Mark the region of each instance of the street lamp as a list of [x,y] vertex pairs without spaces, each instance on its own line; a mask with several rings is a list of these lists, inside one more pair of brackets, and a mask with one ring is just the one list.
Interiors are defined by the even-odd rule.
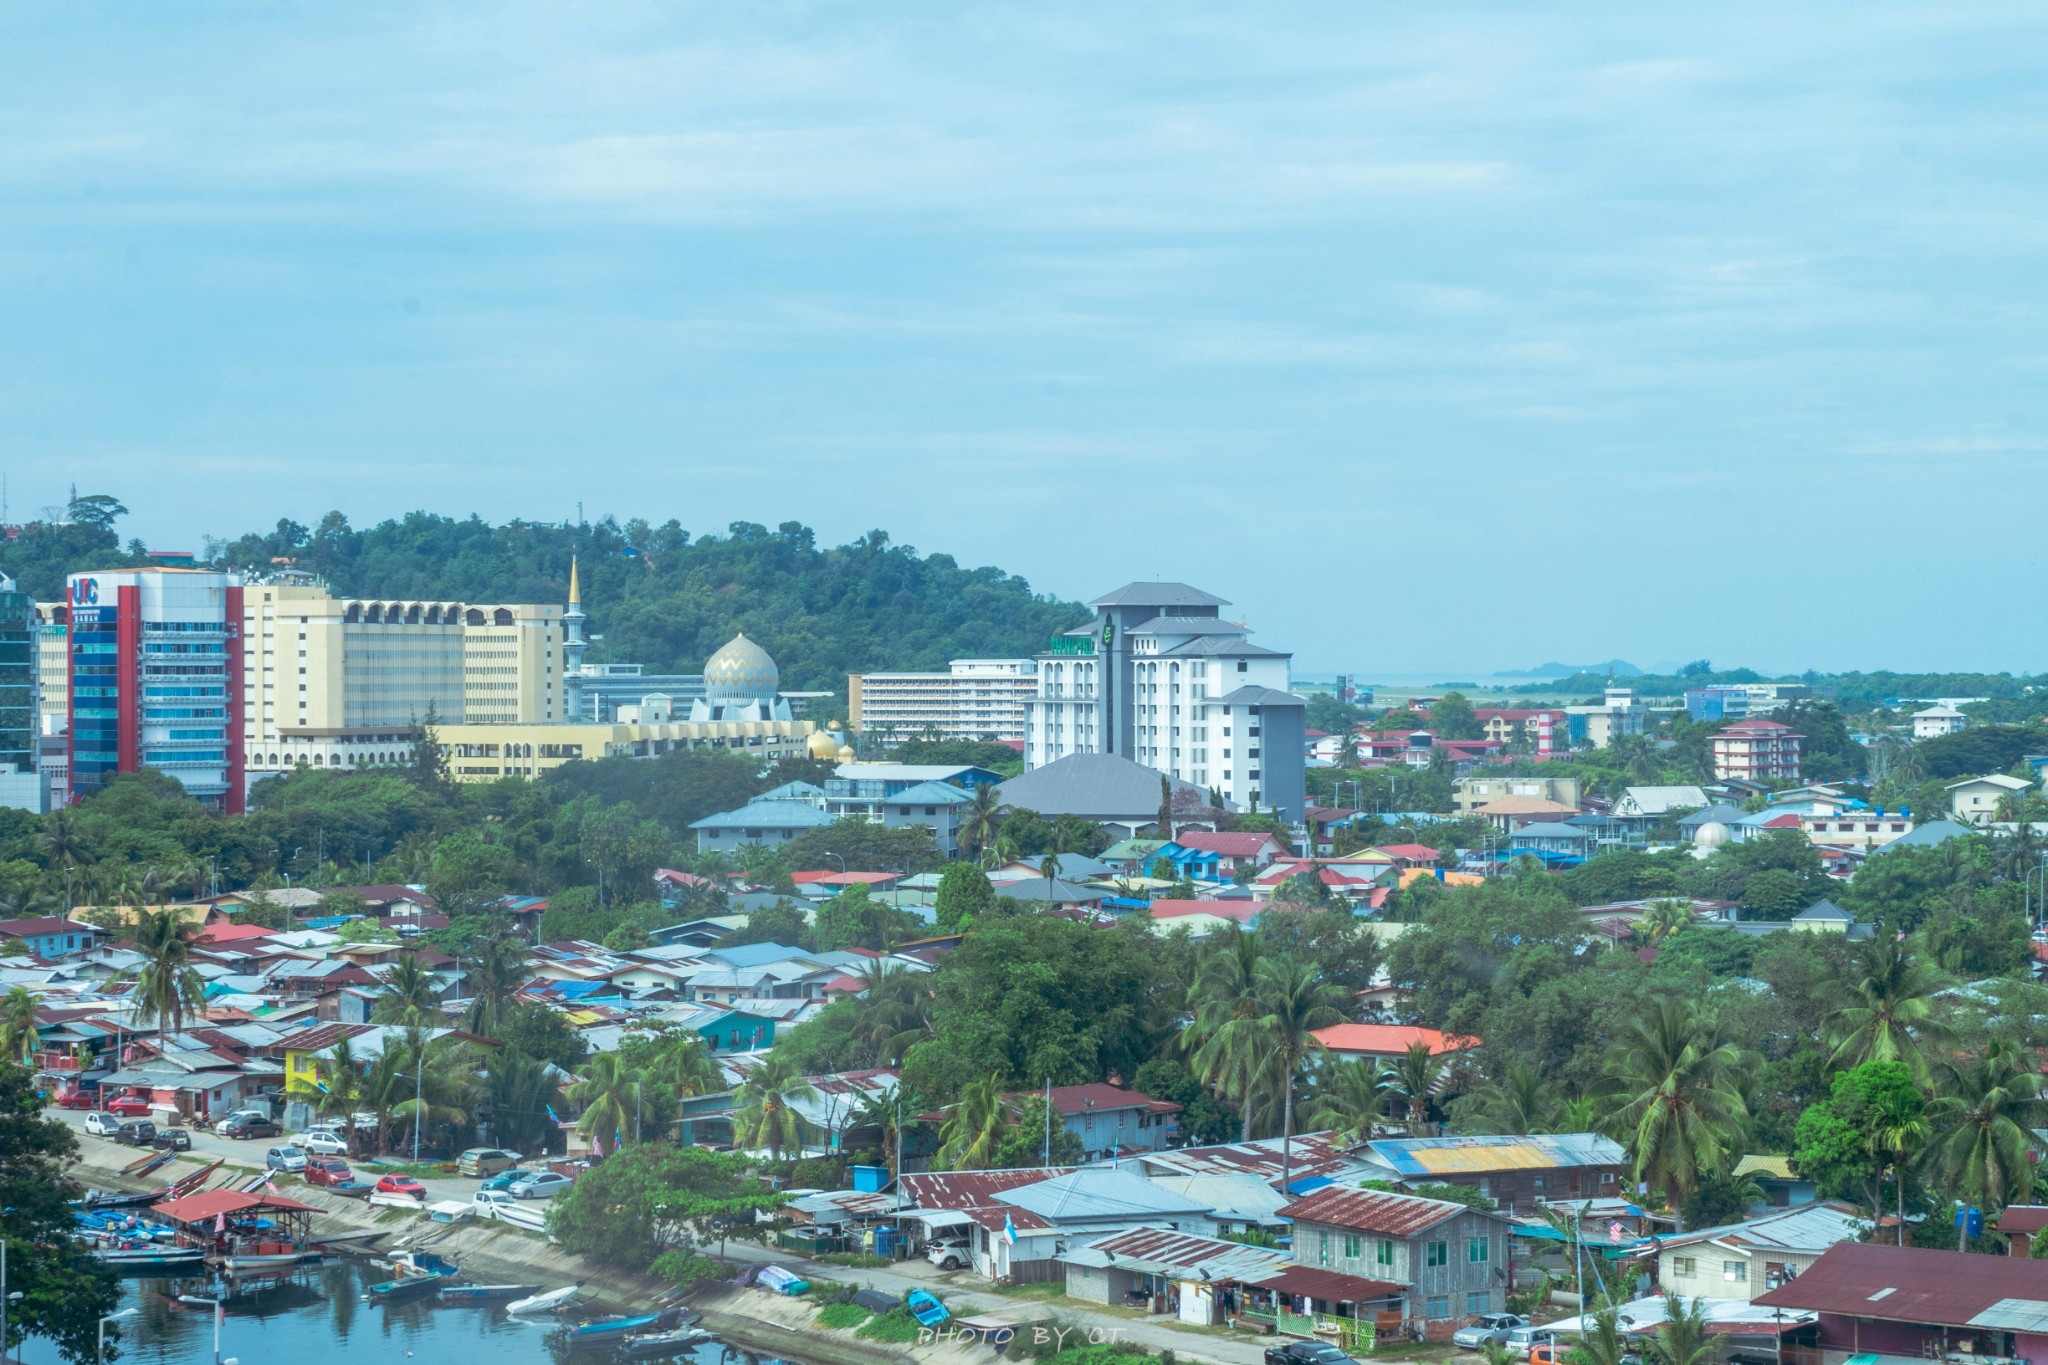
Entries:
[[133,1316],[139,1311],[133,1306],[111,1314],[99,1316],[97,1329],[98,1341],[95,1362],[105,1361],[105,1327],[107,1323]]
[[180,1301],[192,1305],[207,1305],[213,1309],[214,1327],[214,1346],[213,1353],[214,1365],[222,1365],[220,1350],[220,1338],[224,1313],[224,1300],[216,1298],[208,1298],[196,1295],[180,1295]]

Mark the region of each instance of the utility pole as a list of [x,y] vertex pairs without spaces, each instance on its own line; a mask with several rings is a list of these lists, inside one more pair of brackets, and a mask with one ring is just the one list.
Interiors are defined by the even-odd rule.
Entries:
[[1050,1169],[1050,1142],[1052,1111],[1052,1103],[1050,1097],[1050,1080],[1048,1075],[1045,1085],[1045,1107],[1044,1140],[1042,1168]]
[[413,1164],[417,1166],[419,1159],[421,1130],[425,1120],[425,1109],[423,1091],[423,1069],[425,1045],[426,1040],[423,1036],[416,1060],[416,1106],[413,1141]]

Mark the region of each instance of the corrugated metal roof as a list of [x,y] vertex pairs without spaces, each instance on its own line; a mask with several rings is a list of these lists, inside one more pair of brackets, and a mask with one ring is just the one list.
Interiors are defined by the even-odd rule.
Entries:
[[916,1206],[922,1209],[970,1209],[990,1205],[999,1192],[1072,1172],[1073,1167],[965,1172],[904,1174],[899,1178],[900,1187]]
[[1059,1258],[1065,1263],[1099,1267],[1114,1266],[1119,1269],[1210,1282],[1236,1280],[1282,1267],[1289,1260],[1285,1252],[1156,1228],[1140,1228],[1100,1238]]
[[1332,1185],[1281,1208],[1280,1215],[1298,1222],[1311,1222],[1396,1236],[1409,1236],[1468,1210],[1464,1205],[1415,1196]]
[[[1133,1157],[1147,1172],[1187,1174],[1248,1174],[1273,1184],[1283,1175],[1282,1141],[1275,1139],[1137,1154]],[[1334,1133],[1327,1131],[1294,1136],[1291,1141],[1291,1173],[1294,1180],[1317,1175],[1339,1177],[1366,1173],[1368,1166],[1336,1143]]]
[[1134,1171],[1112,1168],[1087,1168],[996,1193],[995,1202],[1031,1211],[1056,1222],[1072,1222],[1106,1218],[1142,1218],[1160,1215],[1208,1213],[1209,1206],[1157,1186]]
[[1367,1303],[1408,1292],[1408,1285],[1373,1280],[1318,1268],[1289,1264],[1257,1278],[1247,1278],[1244,1282],[1280,1292],[1340,1303]]
[[1870,1223],[1843,1205],[1819,1202],[1766,1213],[1755,1219],[1658,1238],[1659,1248],[1712,1242],[1741,1247],[1819,1252],[1840,1243],[1855,1240],[1869,1230]]
[[1622,1147],[1611,1139],[1595,1133],[1381,1139],[1367,1144],[1374,1156],[1403,1176],[1416,1176],[1573,1167],[1623,1166],[1628,1160]]
[[1971,1318],[1968,1325],[2039,1334],[2048,1332],[2048,1300],[2006,1297]]
[[2048,1301],[2048,1261],[1850,1242],[1836,1244],[1793,1280],[1753,1300],[1757,1304],[1929,1325],[1967,1326],[2005,1300]]

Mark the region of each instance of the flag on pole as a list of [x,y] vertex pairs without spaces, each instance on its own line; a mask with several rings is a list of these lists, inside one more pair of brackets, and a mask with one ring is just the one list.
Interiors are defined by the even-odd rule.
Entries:
[[224,1211],[216,1215],[214,1230],[217,1236],[225,1233],[225,1222]]
[[559,1126],[561,1121],[552,1108],[552,1106],[544,1104],[544,1107],[550,1119]]
[[1007,1243],[1014,1245],[1020,1240],[1010,1213],[1005,1212],[1003,1233]]
[[1610,1223],[1609,1232],[1609,1239],[1612,1244],[1619,1245],[1624,1239],[1624,1225],[1620,1220],[1615,1220]]

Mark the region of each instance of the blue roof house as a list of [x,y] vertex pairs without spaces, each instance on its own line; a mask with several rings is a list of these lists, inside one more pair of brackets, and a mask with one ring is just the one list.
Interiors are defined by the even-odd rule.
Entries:
[[826,811],[805,801],[788,799],[758,799],[736,810],[711,815],[694,822],[690,827],[697,832],[699,852],[735,851],[749,844],[777,847],[787,843],[809,830],[833,824],[835,818]]

